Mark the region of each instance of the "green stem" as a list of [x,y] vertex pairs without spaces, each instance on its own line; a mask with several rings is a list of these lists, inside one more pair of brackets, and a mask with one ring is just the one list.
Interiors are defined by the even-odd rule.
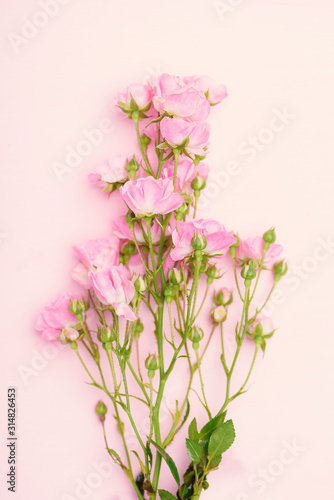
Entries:
[[147,169],[147,173],[152,176],[153,176],[153,172],[149,163],[147,157],[141,138],[139,128],[139,119],[138,115],[133,113],[132,117],[135,124],[137,138],[141,153]]
[[212,417],[209,408],[206,397],[204,387],[204,383],[201,371],[200,363],[200,359],[198,354],[198,350],[196,350],[196,357],[198,368],[199,375],[204,403],[205,408],[208,414],[209,419],[211,420]]

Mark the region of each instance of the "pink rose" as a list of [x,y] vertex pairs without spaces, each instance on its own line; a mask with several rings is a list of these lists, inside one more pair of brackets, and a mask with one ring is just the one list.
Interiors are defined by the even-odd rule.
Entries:
[[60,337],[63,329],[73,333],[73,327],[78,324],[78,321],[75,314],[70,313],[70,300],[82,299],[82,296],[78,294],[71,294],[67,293],[60,296],[48,306],[44,308],[36,322],[36,329],[42,333],[42,337],[46,340],[54,340]]
[[[253,260],[259,262],[262,257],[264,240],[261,236],[257,236],[259,237],[241,240],[238,248],[236,248],[236,264],[240,266],[245,262],[249,260]],[[265,255],[264,263],[267,264],[277,259],[281,253],[283,249],[282,245],[276,244],[271,244]]]
[[104,161],[97,166],[94,173],[90,173],[88,176],[90,182],[101,187],[105,190],[109,191],[113,190],[114,184],[118,183],[122,184],[129,179],[129,173],[126,168],[127,164],[127,158],[124,156],[118,155],[110,158]]
[[[114,233],[120,240],[128,240],[133,241],[133,236],[132,232],[127,223],[124,216],[121,216],[113,223]],[[161,230],[160,226],[154,221],[151,227],[151,232],[152,242],[154,246],[160,242]],[[139,225],[136,222],[134,225],[134,231],[137,242],[140,245],[145,245],[146,241],[144,237],[143,232]],[[142,227],[147,236],[147,229],[145,223]]]
[[113,266],[118,265],[119,261],[119,239],[114,236],[91,240],[80,246],[74,246],[73,249],[75,253],[81,261],[76,267],[71,276],[85,288],[90,288],[90,283],[88,275],[89,271],[100,270],[107,270]]
[[225,84],[217,85],[210,77],[204,76],[198,76],[194,75],[194,76],[185,77],[184,79],[185,83],[204,93],[210,104],[213,105],[220,103],[223,99],[227,97],[227,90]]
[[176,117],[182,118],[191,122],[200,122],[204,121],[208,118],[210,111],[210,106],[205,97],[204,93],[193,87],[189,87],[184,81],[177,77],[166,74],[161,74],[157,84],[154,88],[154,96],[152,100],[155,109],[161,113],[165,112]]
[[159,214],[163,215],[172,212],[182,205],[184,199],[179,193],[175,193],[173,189],[173,183],[168,179],[155,179],[152,177],[138,179],[137,181],[128,181],[120,190],[121,196],[130,209],[134,212],[137,217],[150,217]]
[[200,237],[204,237],[206,241],[206,246],[203,251],[206,254],[211,256],[222,257],[230,246],[236,241],[232,231],[228,232],[219,222],[212,219],[201,219],[187,222],[180,221],[177,223],[177,227],[172,234],[172,239],[175,246],[170,253],[171,258],[175,261],[180,260],[190,255],[195,251],[192,245],[192,241],[196,232]]
[[[178,159],[176,179],[176,191],[191,195],[192,193],[191,183],[197,174],[204,180],[206,180],[209,172],[209,168],[207,164],[201,161],[196,167],[193,161],[189,158],[181,154]],[[162,172],[162,178],[168,178],[173,180],[174,174],[174,161],[170,160],[164,164],[164,168]]]
[[135,288],[133,283],[131,280],[131,275],[129,271],[123,264],[111,267],[109,270],[99,271],[94,271],[89,273],[90,282],[98,299],[105,305],[110,305],[114,308],[117,315],[125,318],[130,321],[134,321],[137,317],[129,305],[135,294]]
[[128,113],[134,111],[147,111],[151,105],[152,95],[152,91],[149,85],[145,85],[134,84],[129,86],[125,92],[119,93],[115,103],[125,112]]
[[209,134],[209,125],[205,123],[196,124],[187,122],[181,119],[175,119],[164,117],[161,122],[160,126],[162,135],[167,144],[172,148],[176,148],[180,146],[184,147],[188,154],[198,155],[202,156],[206,154],[208,146]]

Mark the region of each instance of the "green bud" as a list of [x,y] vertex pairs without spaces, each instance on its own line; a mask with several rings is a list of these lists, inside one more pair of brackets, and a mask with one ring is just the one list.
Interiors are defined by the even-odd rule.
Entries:
[[217,305],[221,305],[226,306],[232,303],[233,299],[233,293],[227,288],[225,287],[220,290],[220,292],[214,294],[214,300]]
[[70,311],[72,314],[79,315],[89,309],[89,303],[84,300],[86,299],[82,298],[80,299],[71,299],[70,302]]
[[137,339],[139,339],[141,333],[143,332],[144,328],[143,324],[140,319],[138,320],[137,320],[134,326],[134,337]]
[[207,274],[208,278],[217,279],[219,279],[221,276],[220,272],[214,264],[213,266],[209,266],[206,271],[206,276]]
[[191,330],[189,336],[190,341],[195,342],[199,342],[203,339],[204,335],[204,333],[202,329],[198,327],[194,326]]
[[149,144],[151,143],[151,139],[147,136],[144,134],[142,134],[141,139],[141,141],[145,149],[146,149]]
[[282,261],[278,262],[274,265],[273,270],[276,278],[277,275],[278,276],[280,277],[286,274],[288,270],[288,267],[286,263],[285,263],[283,259]]
[[108,411],[106,406],[103,401],[99,401],[96,406],[95,409],[96,413],[98,416],[101,422],[104,422],[107,411]]
[[113,342],[116,338],[116,332],[113,327],[109,326],[105,327],[98,327],[98,331],[97,336],[98,340],[103,343],[109,342]]
[[242,278],[243,278],[246,280],[251,280],[255,278],[256,276],[256,271],[254,267],[253,261],[249,261],[249,262],[247,265],[246,262],[243,266],[241,273]]
[[235,258],[236,254],[236,247],[237,249],[240,245],[240,239],[238,235],[236,234],[234,234],[235,239],[236,237],[236,242],[232,245],[231,245],[229,249],[231,257],[234,258]]
[[136,253],[136,249],[135,244],[129,241],[122,247],[121,252],[124,256],[130,256],[135,254]]
[[[201,262],[201,264],[199,270],[200,273],[205,273],[207,268],[207,263],[205,260]],[[193,274],[195,271],[195,264],[192,260],[189,264],[189,269]],[[201,257],[202,256],[202,252],[199,250],[195,250],[195,256]]]
[[208,481],[203,481],[202,486],[204,490],[207,490],[209,488],[209,484]]
[[275,229],[273,228],[267,231],[263,234],[263,238],[265,242],[270,244],[275,243],[276,239]]
[[145,366],[147,370],[153,372],[153,374],[155,370],[159,369],[160,365],[160,361],[158,356],[155,355],[157,354],[151,354],[146,358],[145,362]]
[[135,290],[140,293],[142,294],[147,290],[147,286],[146,277],[142,277],[141,275],[138,275],[134,282]]
[[206,248],[207,244],[206,238],[205,238],[204,234],[196,234],[193,238],[191,244],[192,242],[192,248],[193,246],[194,250],[203,250]]
[[176,211],[176,220],[182,221],[184,215],[186,215],[189,211],[189,204],[188,204],[184,202]]
[[178,285],[181,283],[182,279],[182,277],[180,269],[174,268],[173,269],[169,271],[168,276],[170,282],[174,285]]
[[197,174],[196,176],[191,183],[191,186],[193,190],[195,190],[199,191],[205,188],[206,184],[206,181]]
[[137,172],[139,168],[139,165],[136,159],[135,155],[133,155],[132,159],[127,161],[126,169],[129,173],[131,180],[134,180]]
[[135,223],[133,219],[135,218],[135,216],[132,211],[129,211],[125,216],[125,220],[127,223],[130,229],[133,229]]

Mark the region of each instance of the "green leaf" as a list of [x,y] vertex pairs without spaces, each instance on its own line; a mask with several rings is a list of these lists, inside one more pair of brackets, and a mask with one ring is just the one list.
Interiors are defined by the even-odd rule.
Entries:
[[220,463],[222,459],[222,455],[217,455],[217,456],[213,458],[210,462],[210,464],[209,469],[211,470],[217,468]]
[[133,453],[134,453],[137,458],[139,462],[141,471],[145,478],[146,476],[147,478],[147,473],[146,468],[139,456],[137,452],[135,450],[131,450],[132,452]]
[[148,442],[147,441],[146,447],[148,459],[149,467],[150,470],[149,469],[149,473],[150,471],[152,467],[153,457],[151,449]]
[[235,432],[232,420],[228,420],[220,426],[213,432],[209,441],[208,450],[209,457],[212,459],[215,458],[225,452],[232,444],[235,438]]
[[120,456],[117,453],[117,452],[110,448],[107,448],[108,453],[109,453],[115,462],[119,464],[117,465],[121,465],[122,463]]
[[176,497],[169,492],[165,490],[159,489],[158,491],[161,500],[177,500]]
[[214,430],[221,425],[224,421],[226,415],[226,411],[222,414],[218,415],[209,421],[201,430],[199,434],[199,440],[205,440],[209,439]]
[[157,449],[166,462],[174,478],[178,485],[179,487],[180,485],[180,480],[178,471],[176,466],[173,460],[163,448],[152,440],[151,442]]
[[195,441],[190,439],[186,439],[186,447],[188,454],[188,455],[192,461],[196,464],[200,463],[205,457],[203,449],[200,444],[199,444]]
[[199,441],[199,434],[197,428],[197,422],[195,417],[190,424],[188,428],[188,433],[189,439],[193,440],[197,442]]

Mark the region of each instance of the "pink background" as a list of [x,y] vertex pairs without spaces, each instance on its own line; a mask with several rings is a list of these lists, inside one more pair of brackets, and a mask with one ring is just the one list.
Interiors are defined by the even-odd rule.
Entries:
[[[120,117],[112,105],[114,95],[132,82],[141,82],[161,70],[175,74],[207,74],[228,86],[229,98],[213,111],[210,162],[221,183],[211,179],[201,216],[214,216],[244,236],[256,236],[274,224],[290,265],[289,279],[280,285],[281,294],[269,309],[279,330],[270,343],[264,360],[257,363],[249,392],[230,406],[238,437],[220,471],[211,475],[210,488],[202,497],[209,500],[265,500],[326,498],[332,492],[333,434],[333,282],[333,169],[332,165],[334,112],[333,87],[334,6],[330,0],[269,1],[141,0],[64,1],[57,13],[15,50],[9,38],[21,34],[26,19],[44,23],[39,1],[1,1],[1,124],[2,162],[0,247],[2,268],[1,327],[1,499],[12,498],[3,479],[7,472],[6,429],[6,396],[9,385],[17,387],[17,500],[59,500],[87,498],[94,500],[118,500],[133,497],[120,470],[97,475],[94,464],[108,461],[93,408],[97,398],[96,391],[82,383],[87,379],[70,351],[57,349],[50,351],[34,332],[34,323],[41,308],[61,292],[77,289],[69,276],[75,262],[70,246],[89,238],[108,235],[115,213],[123,211],[116,194],[109,202],[87,182],[87,174],[98,161],[110,153],[132,153],[135,143],[129,123]],[[67,148],[76,148],[87,130],[95,129],[105,117],[112,120],[114,128],[60,183],[53,170],[54,162],[64,162]],[[209,400],[214,401],[220,391],[219,376],[207,371]],[[277,111],[290,116],[278,132],[265,132]],[[183,469],[186,463],[182,441],[169,451]],[[252,135],[260,138],[260,151],[246,152],[247,143]],[[92,484],[86,496],[74,494],[79,480]],[[294,457],[282,461],[293,442],[299,446]],[[263,468],[270,473],[260,487],[255,478]],[[230,160],[238,163],[238,173],[227,174]],[[164,485],[172,484],[168,473],[164,474]],[[193,406],[205,418],[193,396]]]

